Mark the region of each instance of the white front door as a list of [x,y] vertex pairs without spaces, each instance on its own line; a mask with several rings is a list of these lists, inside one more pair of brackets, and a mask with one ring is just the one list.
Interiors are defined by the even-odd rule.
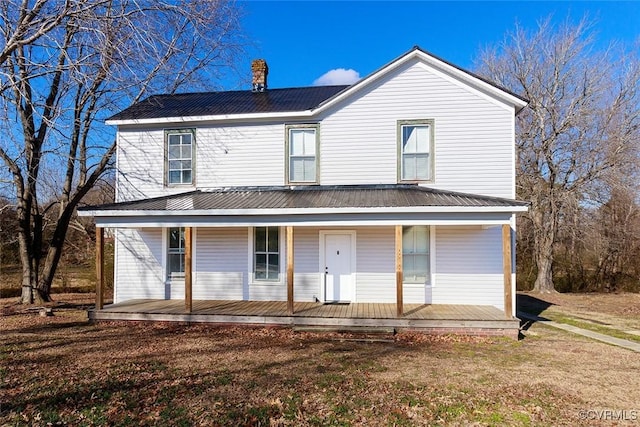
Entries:
[[352,240],[352,234],[348,233],[329,233],[324,235],[324,259],[325,287],[325,301],[339,301],[348,302],[352,300],[353,290],[354,285],[353,280]]

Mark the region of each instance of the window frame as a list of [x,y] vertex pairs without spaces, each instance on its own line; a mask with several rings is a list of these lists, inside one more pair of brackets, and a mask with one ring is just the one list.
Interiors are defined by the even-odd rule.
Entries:
[[[312,124],[291,124],[285,125],[285,181],[287,185],[291,184],[300,185],[315,185],[319,184],[320,170],[320,127],[319,123]],[[302,181],[292,180],[291,173],[291,130],[304,130],[309,129],[315,131],[315,153],[314,157],[315,163],[315,176],[313,181]],[[292,156],[295,157],[310,157],[308,156]]]
[[[185,263],[186,244],[185,239],[185,227],[168,227],[166,230],[166,269],[166,279],[170,281],[174,279],[184,279],[186,266]],[[170,257],[172,255],[181,255],[181,261],[182,271],[174,272],[170,271],[170,264],[171,266]],[[178,248],[171,248],[171,232],[176,229],[179,229]]]
[[[263,226],[251,227],[251,228],[248,238],[249,249],[248,254],[250,270],[249,274],[250,276],[250,284],[263,284],[268,285],[273,284],[275,285],[282,284],[284,280],[284,256],[285,252],[284,227],[267,225]],[[261,228],[267,228],[272,227],[277,228],[278,244],[278,277],[274,279],[262,278],[257,278],[255,273],[256,267],[256,247],[255,243],[256,233],[256,229]],[[268,246],[267,247],[267,253],[269,253]],[[267,243],[268,241],[268,235],[267,237]]]
[[[195,179],[196,171],[196,128],[180,128],[176,129],[164,129],[164,182],[166,187],[181,187],[194,186],[196,181]],[[187,134],[191,135],[191,182],[186,182],[172,183],[170,180],[170,171],[169,166],[170,162],[169,153],[169,138],[173,135],[184,135]],[[185,160],[181,158],[180,160]]]
[[[413,120],[397,120],[397,178],[399,183],[433,183],[435,180],[435,119],[415,119]],[[408,126],[429,126],[429,150],[428,154],[429,174],[426,179],[404,179],[404,170],[403,133],[403,129]]]
[[[431,283],[432,265],[432,228],[428,225],[415,225],[411,226],[402,226],[403,235],[403,239],[402,243],[403,247],[403,260],[402,258],[403,266],[403,284],[409,284],[428,285]],[[425,279],[423,282],[416,279],[408,280],[407,281],[405,256],[424,256],[426,260],[427,269],[425,273]],[[405,244],[404,237],[406,228],[414,230],[418,227],[423,227],[426,231],[426,252],[416,252],[416,242],[415,231],[413,235],[413,242],[414,252],[406,253],[404,249]]]

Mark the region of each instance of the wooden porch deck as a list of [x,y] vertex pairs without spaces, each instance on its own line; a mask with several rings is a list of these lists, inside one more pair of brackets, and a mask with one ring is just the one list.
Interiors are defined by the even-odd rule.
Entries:
[[268,325],[340,328],[372,328],[414,329],[437,333],[452,333],[518,336],[519,320],[514,318],[507,318],[504,312],[492,306],[458,305],[432,305],[404,304],[404,316],[396,317],[396,304],[372,303],[328,304],[309,302],[295,302],[293,315],[287,314],[287,301],[228,301],[194,300],[191,314],[185,311],[185,304],[183,300],[160,300],[138,299],[105,306],[100,310],[89,310],[88,315],[91,320],[175,321],[182,322],[203,322],[208,323]]

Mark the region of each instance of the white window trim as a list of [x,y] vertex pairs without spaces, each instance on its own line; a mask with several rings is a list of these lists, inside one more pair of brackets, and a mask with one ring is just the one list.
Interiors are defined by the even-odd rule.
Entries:
[[[397,120],[397,127],[396,141],[397,147],[397,179],[399,183],[435,183],[435,164],[435,119],[416,119],[414,120]],[[419,125],[429,126],[430,131],[429,156],[429,165],[430,171],[428,179],[404,179],[403,174],[403,155],[402,142],[403,134],[402,130],[404,126],[421,126]]]
[[[303,185],[318,185],[320,182],[320,125],[317,123],[313,123],[309,124],[291,124],[285,125],[285,182],[288,184]],[[291,179],[290,160],[290,130],[296,130],[311,129],[315,131],[315,170],[316,174],[314,181],[296,181]]]
[[[164,182],[166,187],[194,187],[196,183],[196,129],[192,128],[173,128],[164,130],[164,169],[163,173],[164,177]],[[169,136],[176,134],[191,134],[191,182],[187,183],[170,183],[169,178]]]
[[[280,271],[277,280],[259,279],[255,279],[254,252],[255,230],[258,227],[249,227],[248,238],[248,285],[264,285],[273,286],[282,285],[285,283],[286,273],[286,260],[284,259],[286,256],[285,226],[275,226],[278,227],[279,245],[279,267]],[[269,227],[268,225],[260,227]]]

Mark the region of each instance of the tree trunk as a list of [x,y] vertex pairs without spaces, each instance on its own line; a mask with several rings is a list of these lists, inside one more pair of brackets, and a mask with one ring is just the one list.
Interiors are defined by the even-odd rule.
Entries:
[[534,292],[549,293],[555,292],[553,276],[554,243],[556,239],[557,227],[557,213],[559,209],[553,194],[548,194],[546,200],[539,204],[532,207],[532,219],[534,226],[534,234],[535,260],[537,268],[537,274],[533,290]]
[[547,293],[551,293],[556,292],[553,281],[552,270],[552,251],[548,254],[542,253],[539,247],[536,256],[536,262],[538,270],[533,290],[534,292]]
[[22,289],[20,302],[23,304],[31,304],[35,303],[39,304],[51,301],[50,294],[50,282],[48,287],[41,287],[38,278],[39,277],[38,270],[34,267],[37,265],[32,249],[29,245],[25,245],[25,240],[21,230],[19,238],[19,250],[22,267]]
[[32,274],[31,263],[28,248],[29,246],[21,228],[19,235],[19,251],[22,268],[22,283],[21,304],[31,304],[34,302],[34,298]]
[[48,248],[47,255],[41,277],[37,284],[38,293],[50,300],[50,294],[53,281],[63,250],[66,235],[72,216],[73,211],[72,204],[67,204],[65,208],[60,207],[62,211],[58,219],[54,233]]
[[31,253],[33,248],[32,244],[30,215],[31,207],[28,195],[20,194],[18,200],[18,232],[19,256],[22,267],[22,282],[21,303],[26,304],[31,304],[35,301],[34,294],[34,288],[37,278],[37,272],[33,270],[33,260]]
[[38,214],[32,214],[31,209],[31,203],[27,202],[30,198],[29,194],[22,194],[18,206],[19,228],[18,232],[19,250],[19,255],[22,267],[22,280],[21,303],[24,304],[42,303],[51,301],[50,294],[50,283],[48,287],[43,287],[39,284],[43,226],[42,216]]

